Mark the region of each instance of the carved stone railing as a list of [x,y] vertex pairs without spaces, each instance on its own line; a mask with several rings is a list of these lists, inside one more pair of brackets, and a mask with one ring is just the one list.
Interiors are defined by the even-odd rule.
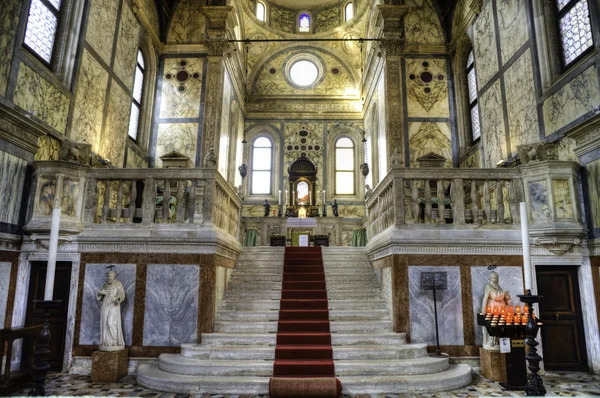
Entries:
[[519,224],[518,203],[523,199],[523,186],[519,169],[418,169],[393,169],[378,185],[366,201],[366,226],[369,239],[392,227],[401,228],[409,224],[450,224],[454,226],[492,224]]
[[140,224],[146,226],[153,224],[196,224],[204,226],[212,225],[237,239],[239,233],[241,202],[239,197],[215,169],[95,169],[88,172],[84,205],[84,224]]

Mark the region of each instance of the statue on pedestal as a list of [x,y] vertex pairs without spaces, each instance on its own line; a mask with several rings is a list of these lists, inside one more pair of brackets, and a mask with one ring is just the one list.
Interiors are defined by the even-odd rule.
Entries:
[[396,168],[401,167],[404,163],[402,159],[402,156],[400,152],[399,148],[396,148],[392,154],[390,158],[391,168]]
[[101,322],[100,327],[100,342],[99,351],[117,351],[126,349],[123,337],[120,305],[125,299],[125,291],[121,282],[116,279],[116,272],[111,270],[107,274],[107,279],[100,291],[97,292],[97,300],[102,301],[100,318]]
[[214,149],[214,148],[210,147],[207,153],[204,160],[204,167],[207,168],[215,169],[217,165],[216,156]]
[[264,204],[264,216],[267,217],[269,216],[271,206],[270,205],[267,199],[265,199]]
[[[499,284],[499,277],[497,272],[491,272],[489,278],[489,282],[486,284],[484,292],[481,312],[485,314],[489,306],[493,310],[494,307],[499,307],[500,310],[510,304],[510,296],[509,292],[503,290]],[[500,350],[498,338],[489,335],[486,328],[483,326],[483,348],[489,350]]]
[[338,205],[336,200],[334,199],[331,203],[332,210],[334,217],[338,217],[339,216],[338,209]]

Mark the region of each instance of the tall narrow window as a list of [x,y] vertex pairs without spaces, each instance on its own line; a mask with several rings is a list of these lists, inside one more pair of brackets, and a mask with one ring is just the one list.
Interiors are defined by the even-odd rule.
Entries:
[[252,152],[252,187],[251,194],[271,194],[271,178],[272,156],[272,143],[267,137],[259,137],[254,142]]
[[299,32],[310,32],[310,17],[307,13],[302,13],[299,17]]
[[593,46],[592,32],[588,1],[586,0],[557,0],[559,26],[562,48],[564,66],[568,66],[587,50]]
[[138,50],[136,67],[131,108],[128,134],[133,140],[137,140],[140,116],[145,73],[145,62],[141,50]]
[[476,81],[477,79],[474,61],[474,54],[472,49],[469,53],[467,60],[467,78],[469,102],[471,121],[471,128],[472,140],[473,142],[480,138],[481,134],[479,119],[478,100],[477,85]]
[[354,3],[350,2],[346,4],[344,11],[345,11],[344,14],[345,21],[348,21],[353,18],[354,14],[353,13],[353,4]]
[[33,52],[49,65],[51,64],[57,31],[59,25],[61,0],[32,0],[31,2],[24,41],[24,44]]
[[355,193],[354,186],[354,144],[349,138],[344,137],[337,140],[335,146],[335,179],[336,195],[351,195]]
[[256,4],[256,16],[258,20],[265,22],[266,18],[266,12],[264,3],[258,2]]

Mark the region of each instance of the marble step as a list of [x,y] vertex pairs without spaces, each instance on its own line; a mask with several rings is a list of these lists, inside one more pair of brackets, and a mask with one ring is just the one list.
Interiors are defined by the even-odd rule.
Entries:
[[447,391],[457,389],[466,386],[472,381],[471,370],[470,366],[463,364],[458,365],[450,365],[448,369],[444,371],[432,374],[412,375],[374,376],[365,377],[364,375],[358,376],[340,376],[339,379],[342,384],[342,394],[355,394],[408,393],[412,394]]
[[160,354],[158,365],[159,369],[167,372],[188,375],[213,376],[262,376],[267,377],[273,375],[273,361],[261,360],[255,361],[233,360],[206,360],[186,358],[178,354]]
[[[406,337],[405,333],[384,332],[382,333],[373,333],[369,334],[359,333],[332,333],[332,345],[334,346],[359,345],[406,345]],[[276,332],[268,333],[263,332],[259,333],[230,333],[208,333],[202,335],[202,345],[216,346],[217,345],[276,345]]]
[[[224,298],[229,299],[241,300],[262,299],[281,299],[281,290],[259,291],[247,291],[239,290],[233,291],[230,289],[226,291]],[[379,290],[366,289],[362,289],[358,291],[354,290],[332,290],[327,293],[329,300],[358,299],[381,299]]]
[[[333,346],[333,356],[334,360],[356,360],[413,359],[427,357],[426,344],[405,344],[403,345],[355,345]],[[197,359],[234,360],[275,360],[275,346],[253,345],[229,345],[211,346],[199,344],[182,344],[181,349],[181,355],[186,358]]]
[[[282,282],[283,280],[283,273],[275,274],[237,273],[232,276],[230,283],[251,283]],[[373,272],[365,272],[367,273],[343,274],[337,274],[325,273],[325,278],[327,282],[336,283],[347,281],[352,282],[376,281]]]
[[[330,329],[332,333],[380,333],[392,330],[392,322],[389,320],[373,320],[347,321],[336,321],[330,321]],[[277,332],[278,328],[278,319],[270,321],[248,321],[244,322],[232,321],[225,321],[219,320],[215,321],[214,331],[223,333],[227,332],[234,333],[242,333]]]
[[[329,321],[345,321],[380,320],[390,320],[390,315],[388,309],[372,309],[363,311],[353,310],[329,310]],[[271,321],[279,319],[279,310],[255,311],[232,311],[222,310],[217,313],[216,319],[219,321]]]
[[[221,303],[220,310],[228,311],[275,310],[279,310],[280,306],[280,300],[257,300],[243,301],[224,299]],[[372,310],[385,309],[385,302],[380,299],[375,299],[371,300],[331,300],[327,303],[330,310]]]
[[[379,288],[378,283],[372,280],[367,282],[349,282],[327,283],[326,288],[327,292],[332,292],[350,290],[356,291],[365,290],[376,293]],[[266,292],[272,290],[276,290],[281,291],[282,287],[281,282],[257,282],[253,283],[249,282],[245,283],[236,283],[232,282],[229,286],[228,291],[234,292],[241,291],[257,291]],[[301,284],[297,284],[298,287],[294,287],[294,283],[289,283],[291,290],[305,290],[304,288],[309,286]]]
[[412,375],[438,373],[447,370],[449,366],[449,358],[445,357],[437,358],[427,356],[415,359],[393,360],[386,359],[376,360],[340,360],[335,362],[335,372],[336,376],[362,376],[360,377],[379,375]]

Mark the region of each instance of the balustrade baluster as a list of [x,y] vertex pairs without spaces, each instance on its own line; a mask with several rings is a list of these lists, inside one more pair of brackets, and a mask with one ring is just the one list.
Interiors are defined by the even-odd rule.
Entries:
[[451,193],[452,199],[453,224],[461,225],[465,224],[465,203],[464,186],[463,179],[459,178],[454,178],[452,185]]
[[110,202],[111,184],[110,180],[106,180],[105,183],[104,201],[103,206],[101,220],[102,218],[102,223],[106,223],[108,219],[109,208]]
[[98,199],[98,186],[97,188],[98,181],[91,178],[87,180],[87,191],[86,195],[85,212],[85,222],[93,223],[97,223],[96,216],[102,210],[99,208],[100,202]]
[[166,179],[164,181],[163,199],[162,206],[162,223],[168,223],[170,220],[170,212],[169,205],[171,195],[170,194],[170,180]]
[[123,186],[124,182],[123,180],[119,180],[119,184],[117,196],[116,211],[116,223],[121,223],[122,204],[123,198]]
[[419,204],[418,202],[419,196],[417,184],[417,180],[413,178],[411,187],[412,203],[412,207],[413,217],[414,223],[418,223],[420,222],[419,215]]
[[184,206],[184,193],[183,189],[184,185],[184,180],[177,180],[177,184],[176,205],[176,221],[177,223],[181,223],[183,222],[185,217]]
[[473,216],[473,224],[478,224],[479,222],[479,202],[477,188],[477,182],[475,179],[471,180],[471,205]]
[[394,193],[393,202],[393,206],[395,210],[394,218],[395,226],[398,227],[405,224],[405,214],[404,191],[404,179],[396,179],[393,183]]
[[146,178],[144,181],[144,186],[142,206],[142,223],[147,225],[153,223],[154,223],[156,208],[156,195],[155,180],[151,178]]
[[490,192],[488,180],[485,180],[484,185],[484,209],[486,217],[486,222],[490,223],[492,219],[492,213]]
[[511,215],[512,220],[513,224],[520,223],[520,214],[516,197],[516,184],[521,182],[517,180],[510,180],[509,183],[509,203]]
[[137,192],[137,184],[136,180],[132,180],[131,186],[130,189],[130,193],[129,212],[128,223],[132,223],[135,215],[136,206]]
[[426,180],[425,181],[425,187],[424,191],[425,199],[425,223],[431,223],[432,203],[432,197],[430,184],[430,180],[428,179]]
[[505,209],[504,204],[504,195],[503,191],[502,182],[501,180],[498,180],[496,184],[496,202],[497,214],[497,218],[496,222],[499,223],[503,223],[504,221],[504,213]]
[[445,222],[445,202],[446,198],[445,194],[444,181],[442,180],[438,180],[437,185],[438,210],[438,223],[444,224]]

